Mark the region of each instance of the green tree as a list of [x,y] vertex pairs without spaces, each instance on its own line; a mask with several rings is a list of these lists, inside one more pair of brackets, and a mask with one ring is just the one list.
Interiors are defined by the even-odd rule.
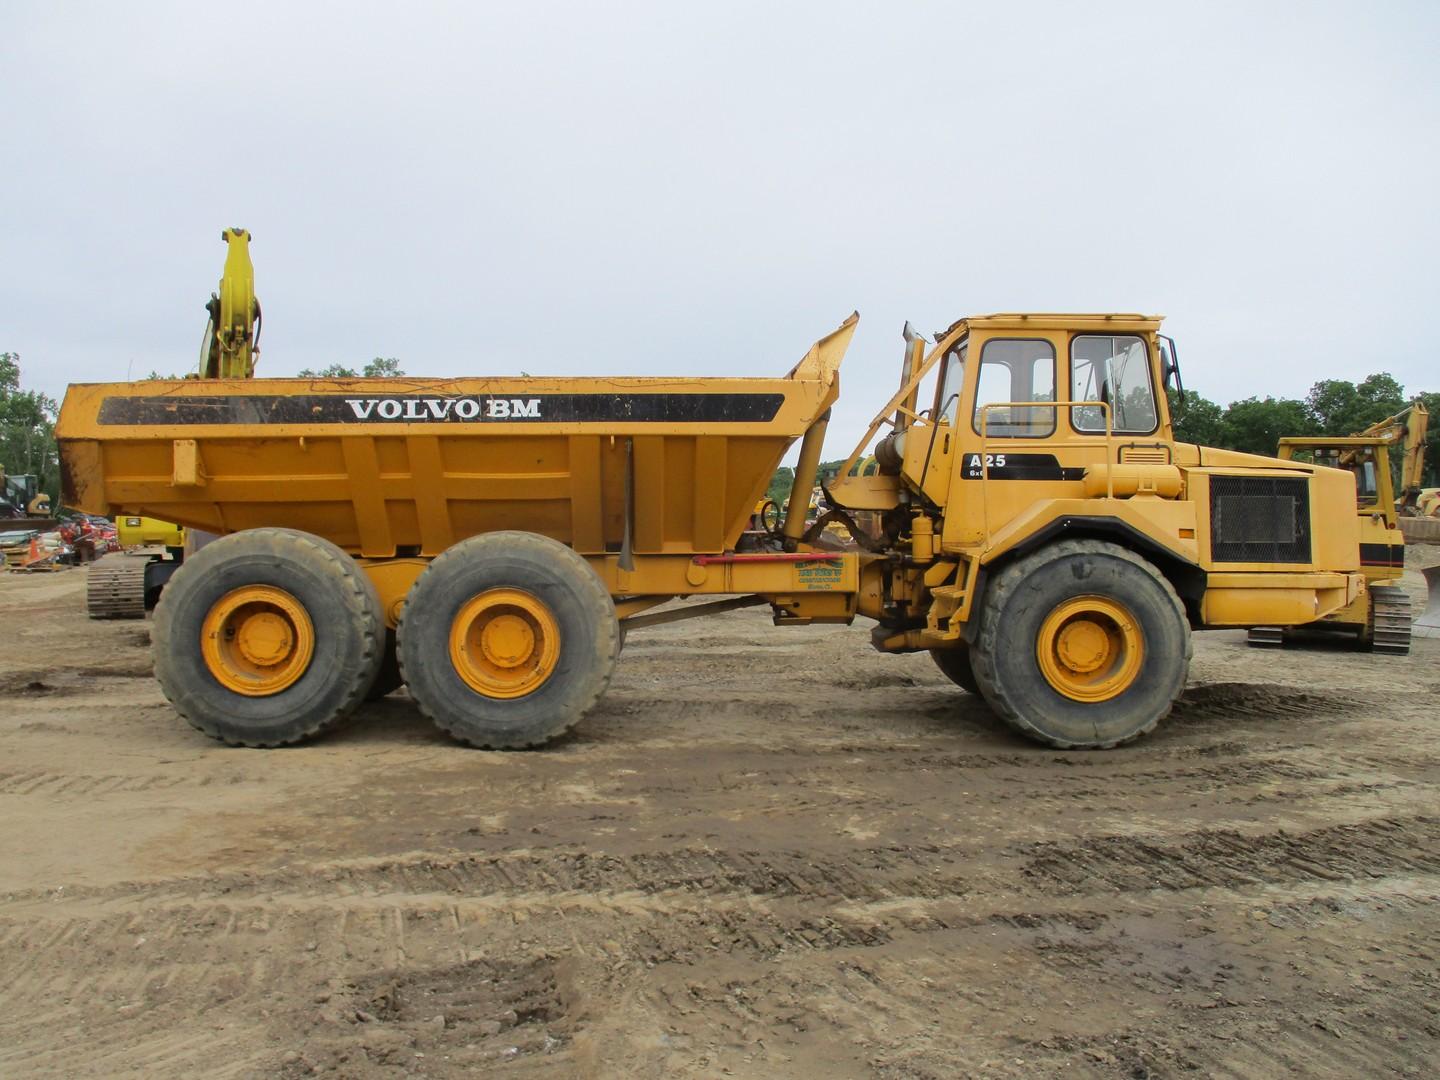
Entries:
[[54,424],[58,409],[57,403],[45,393],[24,390],[21,385],[20,356],[16,353],[0,353],[0,466],[13,475],[35,474],[39,477],[41,490],[58,499],[58,459],[54,434]]
[[1222,447],[1250,453],[1272,456],[1276,453],[1279,439],[1284,436],[1301,436],[1319,433],[1316,424],[1307,410],[1306,403],[1292,399],[1250,397],[1233,403],[1225,410],[1220,425],[1220,436],[1218,443]]
[[386,358],[376,357],[365,364],[361,371],[339,364],[332,364],[320,370],[304,369],[298,373],[299,377],[314,378],[398,377],[405,374],[397,358]]
[[389,358],[376,357],[366,364],[363,370],[364,377],[395,377],[404,376],[405,372],[400,368],[398,359],[393,357]]
[[1206,446],[1219,447],[1223,445],[1223,422],[1224,410],[1216,403],[1192,391],[1187,391],[1182,403],[1176,391],[1167,390],[1175,438],[1179,441]]
[[766,498],[783,505],[790,493],[794,477],[794,470],[786,466],[781,466],[774,473],[766,492]]
[[1323,380],[1313,385],[1306,399],[1306,410],[1321,435],[1340,436],[1353,434],[1404,409],[1406,401],[1403,386],[1388,373],[1371,374],[1357,385],[1345,380]]

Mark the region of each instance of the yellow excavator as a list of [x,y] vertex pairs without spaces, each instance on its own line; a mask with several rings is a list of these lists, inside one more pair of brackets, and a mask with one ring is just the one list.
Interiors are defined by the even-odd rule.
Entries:
[[[1418,397],[1403,410],[1347,437],[1287,437],[1280,439],[1277,457],[1283,460],[1303,460],[1348,471],[1355,475],[1360,536],[1360,564],[1369,588],[1351,603],[1301,630],[1282,631],[1279,627],[1253,627],[1248,642],[1255,647],[1280,647],[1289,636],[1320,630],[1344,631],[1354,635],[1357,642],[1375,653],[1408,654],[1412,635],[1409,596],[1399,584],[1404,570],[1406,536],[1401,523],[1422,517],[1428,494],[1432,503],[1434,489],[1423,489],[1425,441],[1428,428],[1428,410]],[[1432,628],[1440,630],[1440,567],[1425,570],[1430,593],[1426,611],[1413,624],[1422,635]],[[1401,456],[1397,485],[1390,458],[1390,449],[1399,447]]]
[[0,464],[0,532],[25,529],[34,530],[53,529],[57,523],[52,513],[50,496],[39,490],[39,478],[33,474],[8,474]]
[[[141,618],[156,605],[161,590],[182,563],[186,552],[204,542],[206,535],[189,532],[172,523],[146,516],[125,516],[116,521],[117,538],[122,550],[102,557],[89,567],[87,583],[87,611],[92,619]],[[203,337],[197,371],[190,376],[208,379],[253,377],[259,353],[261,310],[255,295],[254,271],[249,252],[250,234],[243,228],[227,228],[221,234],[228,251],[218,288],[205,305],[208,316]]]

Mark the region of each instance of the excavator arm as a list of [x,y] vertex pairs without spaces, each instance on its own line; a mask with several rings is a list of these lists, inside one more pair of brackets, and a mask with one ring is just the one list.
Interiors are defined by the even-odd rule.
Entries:
[[1382,439],[1391,444],[1400,444],[1402,456],[1396,506],[1402,513],[1414,508],[1422,490],[1425,458],[1425,444],[1428,428],[1428,409],[1418,397],[1401,412],[1378,422],[1358,433],[1356,437]]
[[201,350],[199,373],[201,378],[252,378],[258,357],[262,310],[255,296],[254,272],[249,253],[250,233],[242,228],[227,228],[221,236],[229,247],[218,290],[205,305],[210,316]]
[[1422,490],[1425,461],[1425,451],[1428,428],[1428,409],[1418,398],[1410,407],[1406,428],[1400,487],[1399,502],[1404,506],[1414,506]]

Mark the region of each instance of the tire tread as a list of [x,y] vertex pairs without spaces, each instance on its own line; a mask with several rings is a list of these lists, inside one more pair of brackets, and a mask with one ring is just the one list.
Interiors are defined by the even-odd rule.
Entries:
[[[1082,743],[1055,737],[1040,730],[1027,720],[1015,703],[996,682],[995,656],[1001,617],[1008,603],[1024,581],[1039,568],[1059,559],[1074,555],[1102,555],[1118,558],[1139,568],[1159,585],[1182,621],[1188,626],[1184,605],[1171,584],[1152,563],[1126,548],[1111,542],[1079,538],[1060,541],[1009,564],[992,580],[984,598],[976,646],[972,651],[971,660],[986,699],[993,709],[1009,726],[1033,740],[1056,749],[1079,749],[1106,750],[1131,743],[1152,731],[1173,707],[1173,702],[1142,728],[1125,737],[1096,743]],[[1193,655],[1193,636],[1186,633],[1184,660],[1188,667]]]

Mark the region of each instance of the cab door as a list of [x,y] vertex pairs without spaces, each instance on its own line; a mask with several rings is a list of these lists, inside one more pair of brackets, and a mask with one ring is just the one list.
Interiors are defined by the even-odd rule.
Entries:
[[944,546],[976,546],[1046,491],[1042,484],[1064,479],[1064,471],[1055,453],[1058,409],[1046,402],[1055,402],[1062,344],[1055,334],[976,334],[969,360],[973,366],[955,428],[958,448],[943,535]]
[[958,457],[943,537],[945,546],[983,546],[997,532],[1040,500],[1082,497],[1086,467],[1107,461],[1106,414],[1114,427],[1108,446],[1118,459],[1128,453],[1169,458],[1168,444],[1161,444],[1149,343],[1143,335],[1056,330],[1028,335],[996,333],[972,344],[971,357],[976,366],[962,422],[957,422]]

